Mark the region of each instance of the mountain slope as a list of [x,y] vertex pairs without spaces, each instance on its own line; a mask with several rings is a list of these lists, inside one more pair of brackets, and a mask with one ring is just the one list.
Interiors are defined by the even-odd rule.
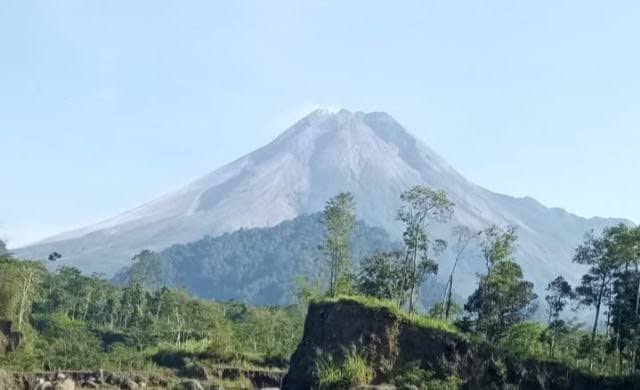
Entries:
[[[322,223],[322,214],[304,215],[269,228],[243,229],[216,237],[207,237],[189,244],[177,244],[156,253],[149,253],[115,276],[114,281],[119,284],[125,284],[130,280],[144,280],[149,287],[171,286],[188,288],[191,295],[223,301],[234,299],[260,305],[285,304],[291,301],[296,290],[295,279],[299,276],[317,276],[325,269],[318,246],[323,242],[325,229]],[[358,221],[351,242],[351,254],[356,264],[364,257],[373,253],[376,249],[385,250],[399,249],[399,243],[394,243],[383,229],[370,227]]]
[[[42,258],[55,249],[64,255],[64,264],[71,264],[90,272],[100,272],[111,275],[127,263],[131,256],[144,248],[156,250],[178,243],[194,241],[208,234],[213,236],[243,228],[272,226],[302,214],[317,212],[328,198],[341,191],[350,191],[356,196],[358,217],[370,225],[384,228],[394,237],[399,237],[400,227],[394,218],[401,191],[418,184],[446,190],[456,205],[456,215],[451,224],[465,224],[478,229],[494,223],[517,225],[520,236],[519,259],[528,278],[541,287],[558,274],[563,274],[575,282],[577,268],[570,261],[572,251],[587,229],[599,229],[619,221],[604,219],[583,219],[559,209],[550,209],[529,198],[520,199],[493,193],[466,180],[433,151],[410,134],[388,114],[341,111],[336,113],[318,110],[304,118],[268,145],[207,175],[178,191],[99,224],[56,236],[38,244],[17,251],[18,255]],[[479,260],[471,259],[461,264],[459,286],[472,285],[477,271],[481,269]],[[447,236],[449,227],[440,227],[436,233]],[[441,266],[443,273],[449,271],[448,263]]]

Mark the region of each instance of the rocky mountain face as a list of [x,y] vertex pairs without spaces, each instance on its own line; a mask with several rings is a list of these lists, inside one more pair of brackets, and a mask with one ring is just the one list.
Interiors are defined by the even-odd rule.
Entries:
[[[445,190],[456,204],[455,217],[449,225],[437,227],[434,233],[448,239],[452,225],[465,224],[478,230],[491,224],[516,225],[520,236],[518,257],[527,278],[541,288],[559,273],[575,282],[582,271],[570,262],[573,250],[587,230],[601,228],[621,221],[610,219],[584,219],[557,208],[547,208],[530,198],[516,198],[491,192],[466,180],[432,150],[413,136],[388,114],[341,111],[337,113],[319,110],[305,117],[269,144],[203,177],[175,192],[101,223],[55,236],[31,246],[15,251],[21,257],[44,258],[52,251],[58,251],[64,256],[60,263],[75,266],[87,272],[99,272],[110,276],[127,264],[133,255],[143,249],[159,250],[174,244],[195,241],[206,235],[214,236],[244,228],[265,227],[321,210],[326,200],[340,191],[352,191],[357,202],[357,216],[371,226],[381,227],[398,239],[402,228],[394,218],[401,192],[417,184]],[[460,267],[458,283],[465,295],[476,280],[476,273],[482,269],[480,260],[471,255]],[[444,258],[441,269],[443,275],[449,271],[450,266]]]

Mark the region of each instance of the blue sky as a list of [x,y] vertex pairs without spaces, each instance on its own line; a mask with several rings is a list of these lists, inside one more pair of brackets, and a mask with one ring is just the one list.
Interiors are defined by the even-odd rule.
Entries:
[[560,206],[582,216],[621,216],[640,222],[640,182],[638,178],[640,137],[640,3],[632,1],[258,1],[0,1],[0,144],[2,148],[4,185],[0,197],[0,236],[16,246],[52,233],[103,219],[174,189],[266,143],[315,106],[388,112],[443,156],[468,179],[492,190],[518,196],[529,195],[550,206]]

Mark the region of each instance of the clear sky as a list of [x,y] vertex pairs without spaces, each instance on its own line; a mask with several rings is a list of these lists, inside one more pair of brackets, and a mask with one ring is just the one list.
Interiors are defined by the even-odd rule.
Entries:
[[640,3],[636,1],[369,1],[98,1],[34,1],[0,0],[0,138],[3,185],[0,194],[0,235],[14,247],[49,234],[99,220],[138,205],[182,185],[266,143],[316,105],[366,111],[386,111],[426,142],[470,180],[492,190],[516,196],[530,195],[548,206],[560,206],[582,216],[618,216],[640,221]]

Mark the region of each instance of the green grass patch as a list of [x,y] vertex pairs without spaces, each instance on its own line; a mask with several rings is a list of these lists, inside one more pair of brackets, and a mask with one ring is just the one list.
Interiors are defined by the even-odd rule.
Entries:
[[321,389],[337,389],[350,388],[354,386],[371,384],[375,376],[375,371],[362,356],[361,357],[353,347],[345,355],[340,364],[337,364],[332,358],[320,360],[317,365],[316,372],[318,383]]
[[445,378],[438,378],[431,372],[420,368],[419,362],[413,362],[408,364],[396,373],[392,383],[402,389],[408,388],[448,390],[458,390],[462,388],[463,382],[461,379],[454,376],[450,376]]
[[462,336],[462,334],[456,329],[454,325],[449,322],[423,314],[413,313],[409,313],[402,309],[394,302],[366,296],[352,295],[341,295],[334,298],[324,298],[314,301],[314,303],[356,303],[373,310],[386,310],[393,315],[399,320],[415,325],[422,328],[433,329]]
[[341,367],[332,361],[328,360],[322,360],[317,363],[316,369],[316,373],[318,384],[322,390],[323,389],[338,388],[347,387],[347,385],[344,381],[344,373]]

